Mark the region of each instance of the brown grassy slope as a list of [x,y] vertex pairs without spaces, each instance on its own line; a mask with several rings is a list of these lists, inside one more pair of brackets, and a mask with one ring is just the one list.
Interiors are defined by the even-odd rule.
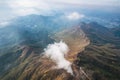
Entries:
[[69,73],[68,73],[63,69],[55,69],[54,66],[56,65],[53,61],[46,57],[42,56],[41,56],[37,53],[35,53],[39,51],[35,51],[33,48],[25,46],[24,48],[19,48],[22,49],[22,52],[19,58],[15,63],[16,66],[15,66],[5,73],[0,79],[5,80],[87,80],[86,76],[79,71],[81,71],[78,66],[77,67],[75,63],[74,65],[74,61],[76,60],[77,53],[82,51],[86,45],[87,46],[89,43],[89,41],[85,35],[80,28],[81,27],[72,27],[74,28],[63,30],[63,31],[56,34],[53,38],[57,40],[55,41],[60,41],[61,39],[66,42],[70,49],[70,51],[66,57],[67,59],[73,63],[72,66],[74,74],[74,76]]
[[91,78],[94,80],[118,80],[120,79],[120,75],[117,74],[120,74],[120,47],[119,47],[120,45],[119,38],[114,36],[114,34],[108,29],[95,23],[91,23],[89,24],[85,24],[81,26],[82,30],[86,33],[87,36],[91,41],[90,45],[87,46],[85,50],[78,55],[78,58],[80,58],[79,65],[80,66],[85,67],[86,70],[91,70],[92,73]]
[[74,61],[75,60],[78,53],[84,50],[84,48],[91,42],[89,40],[81,29],[80,26],[76,26],[78,27],[73,27],[62,31],[55,34],[54,38],[56,41],[60,41],[61,40],[65,42],[68,46],[70,50],[67,57],[70,61]]

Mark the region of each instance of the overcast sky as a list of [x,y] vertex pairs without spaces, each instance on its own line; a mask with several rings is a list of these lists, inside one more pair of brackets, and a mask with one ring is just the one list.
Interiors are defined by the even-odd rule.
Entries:
[[78,8],[98,8],[102,7],[109,8],[120,8],[120,0],[0,0],[0,22],[7,20],[8,20],[17,16],[22,16],[32,14],[42,14],[49,13],[53,11],[59,10]]

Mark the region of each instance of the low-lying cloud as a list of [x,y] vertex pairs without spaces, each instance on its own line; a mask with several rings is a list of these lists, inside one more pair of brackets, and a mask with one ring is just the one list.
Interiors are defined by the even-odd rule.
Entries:
[[54,61],[57,65],[56,68],[59,69],[63,68],[64,69],[69,73],[71,73],[73,76],[73,72],[71,67],[71,63],[67,60],[65,58],[65,54],[66,56],[69,51],[69,49],[67,45],[67,44],[61,41],[62,42],[57,43],[55,42],[54,44],[50,44],[47,46],[48,47],[44,49],[45,54],[44,55],[48,57]]
[[86,16],[77,12],[73,12],[69,14],[66,16],[69,20],[76,20],[81,19],[85,17]]

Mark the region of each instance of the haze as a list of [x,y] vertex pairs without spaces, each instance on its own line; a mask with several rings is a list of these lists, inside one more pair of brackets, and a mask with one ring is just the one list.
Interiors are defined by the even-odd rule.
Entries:
[[33,14],[40,14],[45,15],[52,14],[61,10],[61,11],[65,11],[70,9],[71,10],[77,10],[82,8],[87,9],[102,9],[110,11],[118,11],[118,10],[120,7],[120,1],[118,0],[98,0],[100,1],[96,0],[34,0],[36,1],[32,0],[3,0],[5,1],[1,0],[0,1],[0,22],[2,22],[8,20],[9,20],[18,16],[23,16]]

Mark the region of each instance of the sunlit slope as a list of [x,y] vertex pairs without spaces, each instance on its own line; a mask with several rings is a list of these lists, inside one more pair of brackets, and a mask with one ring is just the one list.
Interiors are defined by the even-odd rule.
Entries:
[[0,77],[1,80],[79,80],[81,77],[81,80],[88,80],[84,74],[83,73],[79,73],[81,72],[78,66],[77,67],[75,63],[72,64],[72,68],[74,73],[74,75],[72,75],[65,70],[63,69],[55,69],[54,66],[56,65],[53,61],[48,58],[44,56],[40,56],[39,54],[35,53],[35,51],[28,47],[25,47],[19,50],[22,50],[22,52],[18,59],[17,58],[15,62],[14,60],[14,66],[9,69],[9,70],[5,72],[5,74]]
[[85,33],[81,30],[80,26],[74,27],[76,26],[72,27],[68,29],[66,29],[62,31],[55,34],[54,39],[57,41],[63,40],[62,41],[66,42],[69,47],[70,50],[67,56],[67,57],[70,61],[74,61],[75,60],[78,53],[84,50],[84,49],[90,42],[88,38],[86,37]]

